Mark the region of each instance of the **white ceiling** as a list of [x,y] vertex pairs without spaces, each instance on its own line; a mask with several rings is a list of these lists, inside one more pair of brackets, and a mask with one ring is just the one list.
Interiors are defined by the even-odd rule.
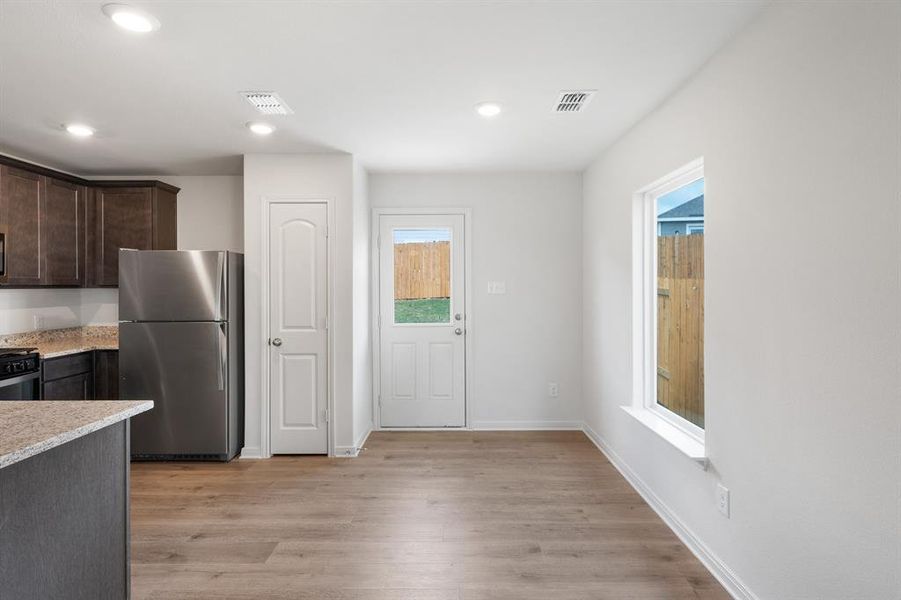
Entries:
[[[679,86],[763,6],[756,1],[513,2],[387,1],[352,2],[200,1],[131,2],[153,13],[163,24],[158,32],[140,36],[117,28],[101,12],[102,1],[1,1],[0,6],[0,150],[82,174],[240,174],[242,153],[343,151],[355,154],[372,171],[580,169]],[[243,124],[258,116],[237,92],[251,89],[276,90],[296,114],[268,119],[279,129],[269,138],[253,137]],[[556,115],[550,109],[562,89],[598,89],[584,113]],[[77,140],[60,130],[61,122],[84,121],[99,131],[93,139]],[[487,99],[503,103],[506,112],[491,121],[476,116],[472,106]]]

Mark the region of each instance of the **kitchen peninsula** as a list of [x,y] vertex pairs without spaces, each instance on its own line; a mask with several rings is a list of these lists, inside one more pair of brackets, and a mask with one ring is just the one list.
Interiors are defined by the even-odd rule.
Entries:
[[3,598],[66,598],[71,600],[124,599],[129,597],[129,418],[153,408],[152,401],[0,401],[0,577]]

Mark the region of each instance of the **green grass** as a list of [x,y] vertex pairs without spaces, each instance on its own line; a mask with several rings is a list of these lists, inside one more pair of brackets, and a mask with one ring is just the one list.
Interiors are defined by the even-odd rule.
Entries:
[[450,321],[450,302],[449,298],[427,298],[429,299],[395,300],[395,323],[438,323]]

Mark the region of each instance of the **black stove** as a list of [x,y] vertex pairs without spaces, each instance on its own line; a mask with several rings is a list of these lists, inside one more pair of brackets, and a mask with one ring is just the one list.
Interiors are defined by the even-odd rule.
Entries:
[[40,370],[40,364],[39,355],[35,352],[35,348],[0,348],[0,379],[2,379],[23,374],[36,372]]
[[0,348],[0,400],[40,400],[40,378],[41,366],[40,357],[34,348]]

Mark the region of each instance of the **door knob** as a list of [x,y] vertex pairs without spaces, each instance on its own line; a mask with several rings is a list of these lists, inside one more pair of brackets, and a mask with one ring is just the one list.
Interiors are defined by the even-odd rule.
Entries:
[[282,340],[279,338],[274,338],[270,341],[272,345],[277,347],[282,345]]
[[456,328],[453,332],[457,335],[462,335],[463,333],[463,329],[461,328]]
[[457,313],[454,315],[454,319],[457,321],[461,321],[462,319],[462,315],[461,313]]

